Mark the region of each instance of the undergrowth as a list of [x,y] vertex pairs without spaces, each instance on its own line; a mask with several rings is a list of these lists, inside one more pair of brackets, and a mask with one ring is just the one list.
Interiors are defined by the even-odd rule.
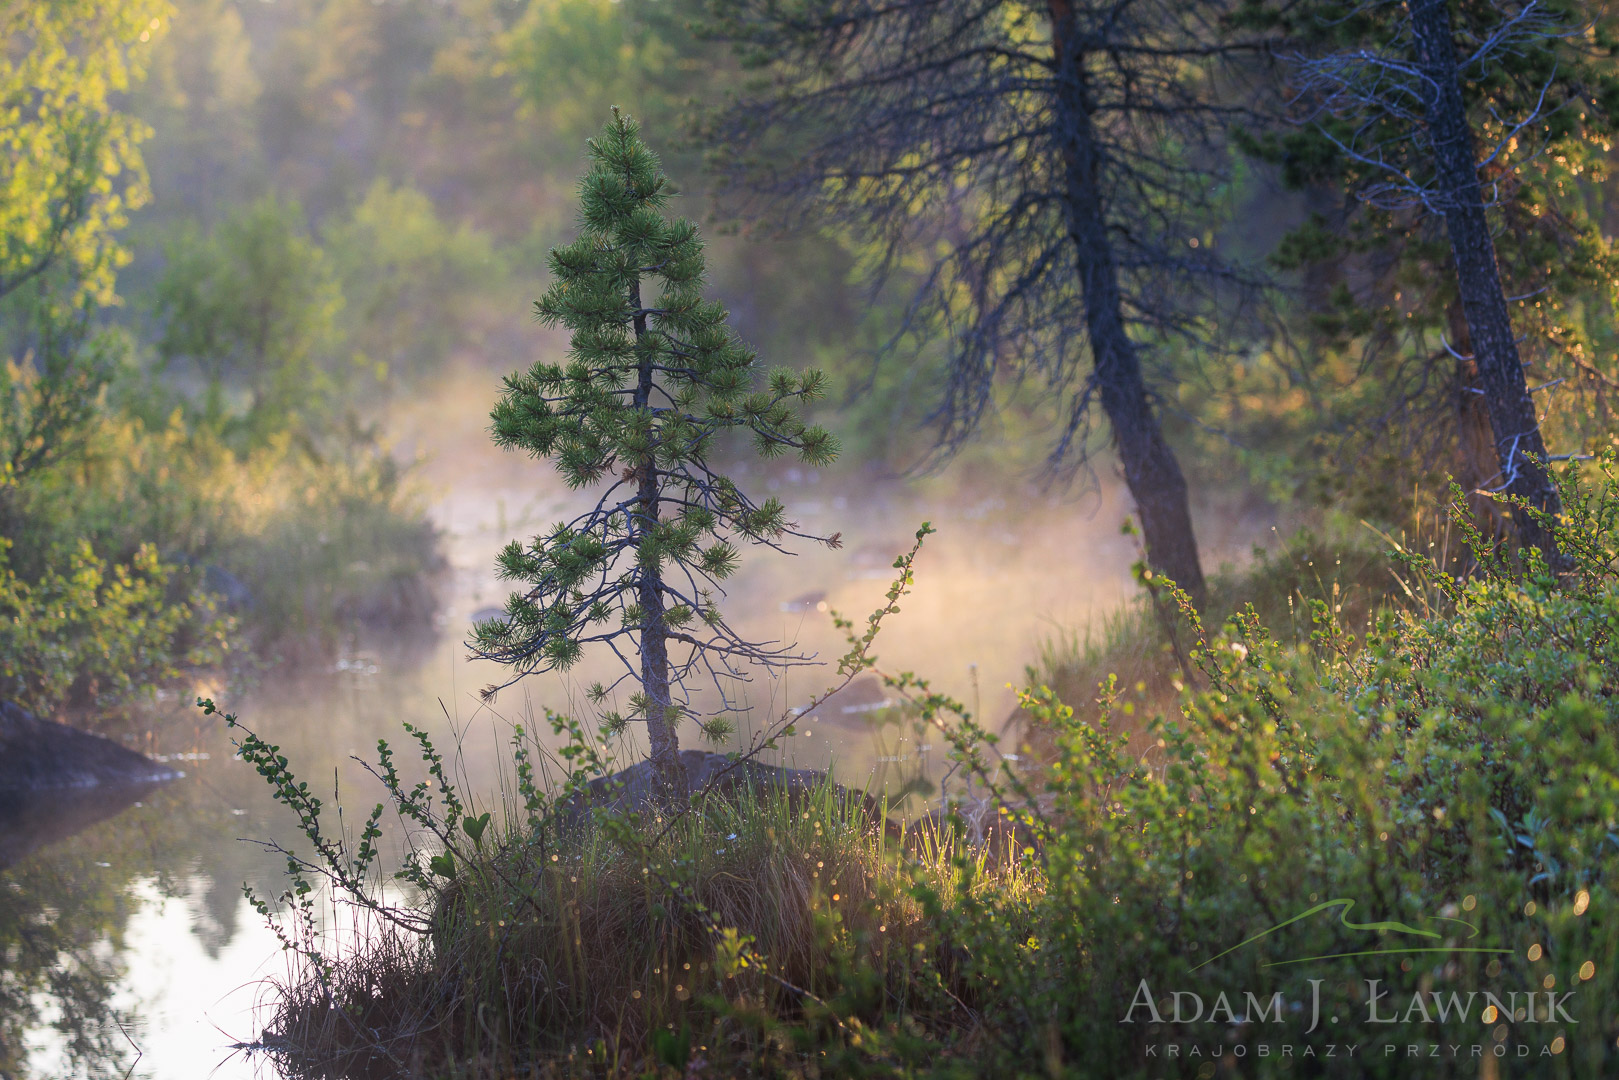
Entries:
[[[523,770],[497,821],[456,794],[431,743],[418,737],[430,779],[407,788],[385,749],[378,768],[392,804],[417,826],[406,895],[384,901],[376,868],[380,805],[354,848],[321,832],[319,806],[274,747],[246,735],[241,748],[300,814],[318,857],[291,860],[293,915],[276,923],[304,966],[280,992],[263,1044],[292,1075],[891,1076],[1239,1077],[1610,1076],[1619,1066],[1619,577],[1619,463],[1612,457],[1565,474],[1558,536],[1572,569],[1554,574],[1536,552],[1512,553],[1477,535],[1459,498],[1453,526],[1472,554],[1464,571],[1398,545],[1387,556],[1397,596],[1349,619],[1330,595],[1301,605],[1307,631],[1272,632],[1254,604],[1213,626],[1179,592],[1146,579],[1155,601],[1174,614],[1184,653],[1172,710],[1149,709],[1140,690],[1104,678],[1081,715],[1047,685],[1024,691],[1023,709],[1051,738],[1038,773],[1014,773],[979,720],[913,673],[884,671],[870,645],[911,580],[907,558],[885,608],[852,643],[843,671],[873,671],[944,739],[1030,840],[996,853],[971,849],[943,822],[933,845],[904,842],[829,786],[810,798],[768,793],[634,815],[577,811],[581,785],[611,766],[566,718],[552,718],[570,751],[554,795]],[[323,948],[314,909],[323,879],[383,925],[344,953]]]

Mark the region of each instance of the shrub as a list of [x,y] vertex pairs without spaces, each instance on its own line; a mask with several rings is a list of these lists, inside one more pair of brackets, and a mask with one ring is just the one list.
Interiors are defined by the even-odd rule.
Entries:
[[[432,580],[442,564],[435,531],[391,458],[362,431],[337,429],[320,446],[282,430],[247,448],[232,448],[224,425],[211,422],[132,365],[127,340],[105,333],[47,354],[38,371],[14,362],[0,369],[0,531],[7,543],[0,561],[4,696],[49,714],[65,706],[83,721],[134,703],[182,670],[244,658],[239,631],[250,634],[261,656],[324,647],[357,623],[429,628],[436,605]],[[213,596],[209,588],[234,579],[234,597]],[[215,605],[231,607],[230,618],[216,618]]]
[[[1144,694],[1105,679],[1089,719],[1040,686],[1024,692],[1023,707],[1052,738],[1038,773],[1016,773],[975,718],[913,674],[877,672],[987,785],[1029,838],[1010,861],[947,845],[915,858],[832,816],[811,832],[765,803],[682,818],[674,829],[600,814],[578,848],[524,818],[485,854],[487,816],[469,820],[457,801],[433,813],[386,768],[393,798],[443,845],[406,869],[432,900],[424,906],[376,909],[416,936],[413,972],[459,971],[455,993],[416,994],[415,1027],[390,1029],[445,1075],[458,1060],[479,1076],[528,1065],[558,1075],[650,1075],[669,1065],[724,1075],[1161,1077],[1166,1076],[1412,1076],[1411,1046],[1437,1075],[1607,1076],[1614,1072],[1619,953],[1614,877],[1619,865],[1619,459],[1563,479],[1565,573],[1494,547],[1473,531],[1458,491],[1456,527],[1477,555],[1464,575],[1402,548],[1392,553],[1404,603],[1381,606],[1358,637],[1327,598],[1309,604],[1310,634],[1278,640],[1251,606],[1212,629],[1178,596],[1191,671],[1170,718],[1126,712]],[[350,964],[334,964],[303,937],[310,977],[285,991],[278,1035],[322,993],[326,1017],[363,1015],[368,1002]],[[807,939],[801,871],[810,856],[856,888],[840,896]],[[667,1001],[667,964],[727,973],[689,1001]],[[303,799],[273,751],[244,742],[294,804]],[[910,947],[884,953],[868,933],[875,919]],[[309,862],[295,863],[310,934]],[[739,900],[750,885],[771,903]]]
[[[1578,564],[1570,575],[1552,575],[1534,553],[1522,568],[1472,534],[1480,571],[1466,580],[1444,573],[1432,559],[1400,550],[1395,559],[1445,601],[1426,610],[1384,607],[1362,642],[1347,631],[1324,600],[1312,604],[1313,636],[1297,646],[1275,641],[1251,608],[1206,634],[1189,609],[1199,681],[1182,692],[1177,718],[1150,721],[1146,754],[1129,753],[1114,726],[1128,695],[1104,683],[1097,722],[1085,723],[1043,689],[1025,695],[1026,707],[1057,734],[1048,772],[1047,887],[1029,917],[1035,935],[1009,934],[1003,907],[959,898],[945,933],[962,945],[975,980],[1002,988],[985,1002],[986,1045],[1008,1065],[1037,1055],[1077,1076],[1152,1076],[1222,1062],[1252,1076],[1283,1072],[1294,1062],[1260,1059],[1260,1044],[1310,1047],[1317,1075],[1410,1075],[1405,1046],[1528,1046],[1538,1075],[1605,1075],[1612,1070],[1618,940],[1611,917],[1619,842],[1619,703],[1615,699],[1619,492],[1610,458],[1595,489],[1570,476],[1562,542]],[[1552,1018],[1482,1021],[1488,991],[1521,1006],[1530,991],[1541,1014],[1550,991],[1576,992]],[[1175,1023],[1175,990],[1217,1003],[1223,989],[1236,1006],[1218,1022]],[[1283,1028],[1257,1021],[1242,995],[1252,991],[1265,1004],[1278,992],[1289,1008]],[[1443,1018],[1433,993],[1473,1001],[1466,1019]],[[1315,978],[1335,1016],[1309,1032]],[[1165,1063],[1167,1045],[1202,1045],[1204,1057]],[[1328,1044],[1362,1043],[1360,1060],[1328,1060]],[[1369,995],[1380,990],[1379,1016],[1398,1015],[1394,1024],[1368,1023]]]
[[10,540],[0,540],[0,696],[44,716],[109,710],[131,704],[179,678],[183,669],[219,664],[228,649],[230,620],[216,617],[213,603],[198,583],[176,578],[175,567],[163,563],[151,546],[142,547],[128,563],[108,564],[83,540],[60,558],[66,572],[52,568],[34,583],[21,580],[9,565]]

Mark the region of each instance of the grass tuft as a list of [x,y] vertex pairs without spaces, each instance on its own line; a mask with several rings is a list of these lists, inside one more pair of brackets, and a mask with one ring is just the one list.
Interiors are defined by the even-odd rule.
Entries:
[[[1040,889],[1037,873],[1019,862],[959,844],[948,831],[924,831],[899,840],[829,782],[806,794],[746,787],[677,821],[666,834],[660,818],[596,819],[582,829],[551,827],[537,835],[516,826],[460,870],[432,905],[430,931],[421,937],[384,927],[353,954],[305,967],[273,989],[277,1005],[260,1044],[293,1076],[508,1075],[521,1063],[550,1075],[639,1075],[679,1049],[669,1041],[689,1037],[688,1059],[778,1063],[790,1073],[807,1064],[782,1029],[831,996],[841,999],[839,1022],[882,1025],[903,1014],[947,1025],[967,1022],[972,993],[918,895],[919,882],[938,894],[1016,894]],[[747,929],[741,962],[720,927]],[[630,828],[651,858],[620,842]]]

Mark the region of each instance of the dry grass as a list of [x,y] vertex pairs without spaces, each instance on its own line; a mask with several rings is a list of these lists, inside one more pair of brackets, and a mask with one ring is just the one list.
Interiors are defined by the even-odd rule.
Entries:
[[[708,1075],[797,1075],[812,1065],[783,1030],[835,995],[849,1012],[838,1019],[881,1027],[904,1021],[937,1028],[970,1024],[972,987],[959,985],[949,945],[925,917],[914,887],[928,884],[947,896],[957,875],[971,873],[974,891],[1037,890],[1034,872],[931,833],[902,845],[829,786],[809,797],[750,791],[681,820],[644,861],[598,826],[533,836],[512,829],[482,864],[469,867],[431,904],[432,931],[420,938],[391,929],[372,934],[350,955],[336,958],[329,985],[315,965],[277,989],[277,1007],[261,1043],[289,1075],[313,1077],[584,1075],[644,1075],[662,1059],[710,1062]],[[751,936],[755,964],[731,971],[715,946],[722,927]],[[637,826],[644,842],[663,828],[655,818]]]

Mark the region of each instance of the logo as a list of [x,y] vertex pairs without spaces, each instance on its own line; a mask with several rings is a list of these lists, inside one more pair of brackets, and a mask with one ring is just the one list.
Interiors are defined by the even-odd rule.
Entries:
[[[1355,1057],[1361,1052],[1360,1042],[1269,1043],[1261,1035],[1269,1026],[1308,1021],[1301,1034],[1314,1035],[1326,1023],[1336,1026],[1346,1019],[1371,1025],[1498,1024],[1488,1044],[1382,1044],[1385,1056],[1507,1057],[1507,1024],[1577,1024],[1568,1011],[1576,991],[1550,988],[1510,991],[1421,989],[1400,1000],[1379,978],[1346,979],[1339,975],[1330,981],[1342,990],[1343,1000],[1323,1010],[1323,978],[1307,978],[1308,993],[1288,1002],[1283,992],[1234,989],[1208,990],[1177,989],[1158,995],[1143,977],[1120,1023],[1170,1024],[1193,1032],[1201,1025],[1214,1025],[1231,1035],[1246,1031],[1240,1042],[1147,1044],[1148,1058],[1293,1057]],[[1355,899],[1337,898],[1318,903],[1213,955],[1189,969],[1194,973],[1295,925],[1323,915],[1354,934],[1377,935],[1356,948],[1263,960],[1262,970],[1370,958],[1475,954],[1507,958],[1514,950],[1484,944],[1479,926],[1452,915],[1424,916],[1418,926],[1395,920],[1354,921]],[[1560,1034],[1540,1047],[1541,1057],[1562,1052],[1566,1040]],[[1515,1057],[1528,1057],[1534,1048],[1519,1043]],[[1492,979],[1502,968],[1493,959],[1487,970]]]
[[[1352,922],[1348,917],[1356,902],[1351,899],[1341,898],[1326,901],[1255,935],[1193,967],[1195,971],[1285,928],[1326,910],[1340,907],[1338,923],[1351,930],[1401,934],[1423,939],[1442,940],[1444,936],[1436,931],[1419,929],[1397,921],[1386,921],[1363,923]],[[1366,949],[1266,962],[1264,968],[1352,957],[1422,953],[1488,953],[1510,955],[1512,950],[1497,948],[1453,946],[1428,946],[1409,945],[1397,948]],[[1444,916],[1427,916],[1427,920],[1459,924],[1470,931],[1469,940],[1478,938],[1480,933],[1476,926],[1463,920]]]

